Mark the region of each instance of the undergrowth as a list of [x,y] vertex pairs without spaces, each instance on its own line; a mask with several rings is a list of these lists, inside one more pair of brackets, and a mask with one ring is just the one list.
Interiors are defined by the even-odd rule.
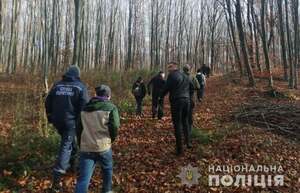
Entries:
[[[25,177],[30,175],[32,170],[42,170],[50,167],[54,162],[58,148],[60,139],[54,128],[48,124],[45,116],[44,101],[46,96],[43,95],[43,91],[42,84],[32,85],[33,82],[40,82],[39,77],[34,81],[31,76],[30,81],[25,81],[26,77],[20,77],[21,81],[14,77],[0,80],[12,86],[5,88],[1,88],[0,93],[0,103],[1,107],[0,118],[0,124],[3,125],[7,124],[9,128],[5,128],[5,134],[0,133],[0,190],[6,186],[12,186],[13,178]],[[131,93],[131,86],[138,76],[142,76],[146,84],[149,80],[156,72],[143,70],[142,71],[116,72],[106,73],[97,71],[82,73],[82,80],[88,87],[90,96],[94,96],[94,88],[100,84],[106,84],[110,86],[112,90],[112,102],[116,104],[119,110],[121,115],[132,115],[135,111],[135,103],[134,98]],[[49,86],[51,87],[52,83],[60,79],[60,76],[54,76],[49,78]],[[145,101],[146,104],[150,102],[149,97]]]

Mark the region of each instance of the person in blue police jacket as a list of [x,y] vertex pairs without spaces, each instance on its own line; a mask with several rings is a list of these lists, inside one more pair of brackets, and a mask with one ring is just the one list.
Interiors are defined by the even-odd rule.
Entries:
[[76,154],[77,149],[76,146],[76,127],[78,120],[80,117],[80,113],[88,101],[89,99],[87,89],[85,85],[81,82],[80,77],[80,70],[76,65],[71,65],[63,76],[61,80],[54,84],[47,97],[45,103],[47,117],[49,123],[53,124],[61,138],[60,148],[58,154],[56,162],[53,169],[53,181],[51,189],[52,192],[60,192],[62,191],[60,186],[61,176],[66,173],[67,169],[69,169],[72,164],[73,159],[71,157]]

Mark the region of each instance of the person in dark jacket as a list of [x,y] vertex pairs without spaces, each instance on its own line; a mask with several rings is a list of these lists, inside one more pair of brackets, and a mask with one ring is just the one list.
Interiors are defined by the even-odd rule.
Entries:
[[107,193],[112,192],[113,163],[112,150],[112,144],[117,136],[118,129],[120,126],[120,118],[117,107],[110,101],[111,97],[111,89],[105,85],[100,85],[95,89],[97,96],[91,99],[81,113],[80,125],[78,130],[78,134],[80,137],[80,171],[76,186],[75,193],[87,193],[90,181],[97,162],[101,166],[103,179],[102,188],[102,193]]
[[182,130],[184,134],[185,143],[189,149],[191,147],[189,122],[190,100],[190,93],[192,88],[192,84],[187,76],[178,70],[178,64],[174,62],[168,63],[168,68],[169,74],[167,79],[165,88],[162,94],[162,98],[169,92],[169,98],[171,106],[172,121],[175,129],[176,147],[176,155],[180,155],[183,153],[181,137]]
[[200,88],[197,93],[197,97],[199,102],[201,102],[203,100],[205,89],[206,82],[206,78],[204,74],[202,73],[201,69],[198,69],[197,72],[196,77],[200,85]]
[[186,64],[183,68],[183,72],[188,76],[193,87],[194,88],[190,90],[190,103],[189,120],[190,128],[189,126],[190,130],[191,128],[190,133],[192,129],[193,123],[193,111],[195,106],[194,97],[194,93],[199,91],[198,90],[200,89],[200,85],[196,77],[191,74],[191,66],[188,64]]
[[134,83],[132,87],[132,93],[134,96],[136,100],[136,115],[141,116],[142,114],[142,103],[144,98],[146,94],[146,88],[144,83],[142,77],[138,77],[138,78]]
[[157,114],[159,120],[160,119],[163,117],[163,105],[164,101],[163,100],[159,100],[165,86],[166,81],[164,80],[165,74],[162,70],[158,74],[151,79],[147,86],[148,94],[151,95],[152,93],[152,118],[155,118]]
[[46,99],[45,104],[47,117],[49,123],[53,124],[61,138],[61,143],[56,162],[53,169],[53,177],[52,192],[60,192],[61,187],[59,186],[61,177],[67,170],[70,166],[71,156],[75,154],[76,148],[75,140],[76,134],[76,125],[81,111],[87,102],[88,100],[88,94],[86,86],[80,81],[80,71],[77,66],[71,65],[63,76],[62,80],[54,84],[49,93]]
[[210,67],[209,67],[205,64],[203,64],[203,65],[200,69],[203,74],[208,78],[209,78],[211,71]]

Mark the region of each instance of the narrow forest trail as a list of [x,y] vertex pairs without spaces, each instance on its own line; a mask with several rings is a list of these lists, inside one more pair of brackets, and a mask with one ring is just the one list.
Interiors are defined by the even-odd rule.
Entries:
[[[248,101],[250,97],[256,97],[259,93],[241,85],[237,85],[237,82],[218,76],[209,78],[204,102],[196,106],[194,114],[195,125],[196,129],[201,130],[206,133],[218,133],[207,140],[208,142],[204,143],[198,140],[193,139],[193,148],[190,150],[185,149],[184,155],[179,157],[175,156],[175,144],[174,131],[171,120],[168,104],[166,110],[166,117],[162,120],[154,120],[150,118],[150,106],[145,106],[145,112],[146,116],[142,118],[130,117],[120,130],[118,142],[114,145],[115,172],[114,178],[116,189],[126,193],[133,192],[143,193],[174,192],[257,192],[260,189],[250,188],[209,188],[207,182],[207,177],[203,177],[208,171],[208,164],[239,164],[248,163],[271,164],[265,157],[271,157],[274,163],[279,160],[283,160],[283,155],[290,155],[286,158],[286,163],[279,161],[285,169],[291,169],[288,167],[293,166],[294,170],[299,172],[299,156],[300,150],[298,145],[291,144],[283,138],[274,134],[257,129],[240,127],[236,122],[232,121],[232,111],[242,103]],[[190,188],[182,185],[180,179],[176,176],[180,174],[181,168],[190,164],[198,168],[202,176],[199,180],[199,184]],[[272,139],[272,147],[262,145],[267,137]],[[298,182],[291,180],[287,183],[293,184]],[[291,192],[286,186],[284,190]],[[256,156],[257,162],[252,158]],[[279,150],[278,147],[286,147]]]
[[[179,157],[175,156],[175,142],[174,131],[171,119],[168,98],[165,98],[165,117],[161,120],[151,119],[151,108],[149,105],[144,108],[145,117],[139,118],[133,116],[129,118],[119,131],[119,138],[117,142],[114,146],[115,157],[115,181],[119,184],[121,189],[125,192],[185,192],[187,191],[194,192],[201,189],[195,187],[190,189],[187,189],[181,186],[180,179],[176,177],[180,172],[180,168],[190,164],[194,166],[199,165],[198,144],[194,140],[193,145],[193,149],[189,150],[184,147],[184,155]],[[206,116],[207,111],[214,111],[214,109],[209,109],[211,104],[216,98],[218,94],[219,88],[215,89],[210,89],[210,87],[215,87],[220,84],[218,77],[214,77],[209,80],[206,98],[203,103],[196,106],[194,116],[198,125],[202,125],[201,122],[206,122],[205,127],[213,125],[209,120],[215,118],[215,115]]]

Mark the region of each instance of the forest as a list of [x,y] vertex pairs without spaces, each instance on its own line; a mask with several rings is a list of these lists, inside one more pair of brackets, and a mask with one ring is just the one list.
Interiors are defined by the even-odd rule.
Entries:
[[239,71],[241,75],[246,74],[253,83],[253,70],[272,72],[272,66],[283,66],[285,81],[290,77],[289,87],[297,87],[296,65],[299,59],[299,25],[299,2],[295,0],[236,1],[224,0],[205,1],[184,0],[130,0],[126,1],[114,0],[73,1],[65,0],[42,1],[32,0],[19,1],[15,0],[1,1],[0,8],[1,12],[0,21],[1,46],[0,50],[1,62],[1,71],[10,74],[19,72],[42,73],[46,76],[58,73],[69,64],[76,64],[85,70],[98,69],[108,71],[126,71],[132,69],[163,69],[168,61],[175,60],[179,63],[190,63],[198,67],[204,63],[209,64],[215,72]]
[[[98,84],[108,85],[111,89],[111,100],[119,111],[120,117],[120,126],[116,140],[112,145],[114,163],[112,180],[114,192],[135,193],[185,192],[196,193],[209,192],[274,193],[297,193],[300,189],[300,98],[299,83],[300,43],[299,0],[0,0],[0,193],[47,192],[53,185],[52,173],[57,154],[60,148],[61,135],[49,120],[45,103],[56,83],[66,75],[71,65],[80,68],[80,79],[86,87],[89,96],[97,95]],[[211,70],[206,79],[204,96],[202,101],[195,100],[191,133],[192,147],[179,157],[174,154],[175,145],[173,103],[164,97],[164,117],[158,120],[151,117],[153,110],[153,93],[145,93],[142,116],[136,116],[136,98],[133,92],[133,86],[138,77],[142,78],[146,86],[158,72],[166,74],[166,81],[171,73],[170,64],[176,63],[181,71],[187,64],[190,68],[190,76],[197,77],[197,70],[206,65]],[[68,172],[62,178],[61,185],[66,193],[74,192],[78,181],[76,172]],[[101,167],[97,167],[90,183],[89,192],[99,192],[103,183]],[[231,167],[253,165],[257,170],[240,172],[216,169],[220,166]],[[266,185],[262,176],[271,176],[275,185],[270,184]],[[259,175],[257,183],[249,181],[249,175]],[[227,179],[221,177],[234,176],[233,183],[226,185]],[[179,176],[181,171],[186,172],[185,183]],[[265,166],[273,172],[259,170]],[[221,176],[213,182],[209,180],[217,175]],[[195,168],[200,172],[199,180],[196,173]],[[188,170],[183,170],[188,166],[193,166]],[[279,167],[281,171],[271,170]],[[282,181],[277,180],[280,174]]]

